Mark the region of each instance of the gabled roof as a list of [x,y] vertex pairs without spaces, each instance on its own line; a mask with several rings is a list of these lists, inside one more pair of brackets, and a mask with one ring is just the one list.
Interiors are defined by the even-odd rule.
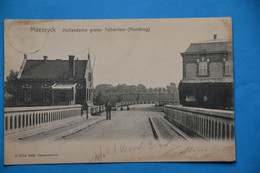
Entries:
[[[40,79],[47,80],[68,80],[69,78],[69,60],[46,60],[48,61],[40,60],[26,60],[26,63],[23,69],[20,80],[21,79],[33,79],[42,80]],[[75,80],[83,80],[84,78],[85,73],[87,65],[87,60],[75,60]]]
[[193,53],[210,52],[224,52],[222,51],[231,52],[232,50],[232,43],[227,41],[218,40],[214,40],[214,41],[203,42],[197,43],[191,43],[187,50],[183,53]]

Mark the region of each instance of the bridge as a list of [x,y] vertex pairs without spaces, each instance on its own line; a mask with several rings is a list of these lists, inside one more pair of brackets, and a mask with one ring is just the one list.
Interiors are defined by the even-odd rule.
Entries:
[[[172,140],[176,139],[181,140],[195,139],[214,140],[230,140],[234,139],[234,115],[233,111],[216,110],[196,108],[183,107],[179,105],[170,105],[158,106],[166,102],[150,101],[128,101],[116,103],[114,111],[112,111],[112,120],[106,121],[105,114],[105,105],[88,107],[90,114],[89,119],[80,116],[81,105],[65,106],[35,107],[29,107],[6,108],[4,116],[5,126],[5,138],[6,142],[17,141],[30,141],[47,140],[52,141],[82,139],[86,140],[90,139],[123,138],[143,138],[159,140],[163,139]],[[124,108],[128,106],[129,110]],[[119,107],[124,109],[118,109]]]

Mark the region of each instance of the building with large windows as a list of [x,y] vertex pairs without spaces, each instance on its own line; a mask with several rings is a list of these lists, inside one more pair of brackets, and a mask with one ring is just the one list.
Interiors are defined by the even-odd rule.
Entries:
[[21,106],[52,105],[67,105],[80,104],[84,101],[88,101],[88,104],[93,104],[93,94],[94,90],[93,85],[93,71],[92,71],[90,55],[88,54],[88,60],[75,60],[74,55],[69,55],[68,60],[63,60],[59,59],[53,60],[48,60],[48,56],[44,56],[42,60],[37,60],[27,59],[27,56],[25,55],[18,77],[19,81],[18,88],[17,105]]
[[234,94],[233,87],[233,67],[232,42],[225,40],[221,40],[217,39],[217,35],[214,35],[214,39],[206,42],[191,43],[187,50],[181,54],[183,61],[183,79],[181,80],[179,85],[180,101],[181,104],[187,106],[203,107],[212,108],[228,109],[233,108],[233,98]]

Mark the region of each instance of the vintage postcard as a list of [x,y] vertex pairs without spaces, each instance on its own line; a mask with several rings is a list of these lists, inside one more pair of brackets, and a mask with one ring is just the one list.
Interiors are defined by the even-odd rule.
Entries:
[[131,19],[109,20],[5,20],[4,27],[4,61],[5,65],[4,98],[4,161],[5,165],[24,164],[83,163],[125,162],[199,162],[236,161],[235,148],[234,108],[232,29],[232,18],[193,18],[191,19]]

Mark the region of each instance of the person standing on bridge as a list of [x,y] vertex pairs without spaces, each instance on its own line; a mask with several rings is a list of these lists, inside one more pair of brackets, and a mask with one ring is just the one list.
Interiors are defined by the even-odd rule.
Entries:
[[85,100],[82,104],[81,111],[81,117],[83,116],[83,112],[85,109],[86,113],[86,119],[88,119],[88,105],[86,101]]
[[110,101],[108,101],[105,106],[106,108],[106,120],[111,120],[111,108],[112,110],[111,105]]

